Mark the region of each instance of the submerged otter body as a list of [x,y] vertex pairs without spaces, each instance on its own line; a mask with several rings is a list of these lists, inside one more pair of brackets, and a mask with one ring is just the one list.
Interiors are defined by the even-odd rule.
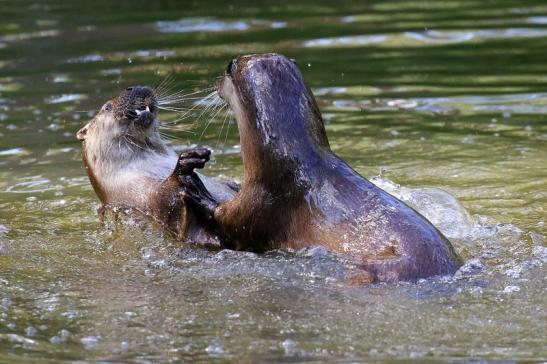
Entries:
[[[117,97],[105,103],[96,116],[77,133],[77,137],[82,143],[82,153],[84,164],[94,190],[103,204],[103,208],[116,207],[133,210],[151,217],[177,238],[209,244],[218,244],[218,239],[197,223],[192,211],[188,209],[182,197],[182,192],[185,187],[181,177],[193,174],[193,168],[201,168],[209,158],[210,152],[204,148],[187,151],[178,156],[165,142],[159,134],[158,105],[154,91],[148,87],[134,86],[126,89]],[[236,191],[227,185],[201,175],[199,181],[217,198],[224,200],[231,198]]]
[[223,202],[214,198],[214,193],[196,187],[185,194],[186,200],[212,224],[212,228],[220,237],[224,245],[235,249],[261,251],[280,248],[292,250],[314,245],[321,245],[332,251],[356,258],[372,282],[410,280],[454,273],[462,262],[448,240],[428,221],[416,211],[362,177],[331,151],[319,109],[295,64],[279,54],[242,56],[231,62],[219,86],[219,93],[229,104],[235,114],[239,130],[244,173],[240,191],[231,199]]

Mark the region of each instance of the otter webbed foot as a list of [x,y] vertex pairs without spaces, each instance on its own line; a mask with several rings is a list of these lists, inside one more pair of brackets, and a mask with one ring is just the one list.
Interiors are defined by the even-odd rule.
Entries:
[[201,169],[209,160],[211,152],[208,148],[196,148],[184,152],[180,154],[175,170],[175,174],[181,177],[187,175],[191,175],[194,169],[198,168]]
[[214,212],[219,203],[208,191],[196,173],[191,173],[191,174],[179,176],[184,189],[181,191],[181,195],[185,202],[194,209],[196,213],[197,213],[207,220],[212,220],[214,216]]
[[219,204],[212,195],[208,191],[198,175],[193,170],[197,168],[203,168],[206,162],[209,161],[211,151],[206,148],[196,148],[184,152],[180,154],[174,174],[177,178],[183,188],[180,190],[180,194],[184,201],[199,215],[207,220],[212,220],[215,208]]

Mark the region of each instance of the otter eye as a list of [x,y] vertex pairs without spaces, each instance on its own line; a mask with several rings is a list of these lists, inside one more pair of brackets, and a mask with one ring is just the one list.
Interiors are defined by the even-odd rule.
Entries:
[[112,111],[113,106],[112,103],[113,102],[108,102],[102,107],[103,111]]

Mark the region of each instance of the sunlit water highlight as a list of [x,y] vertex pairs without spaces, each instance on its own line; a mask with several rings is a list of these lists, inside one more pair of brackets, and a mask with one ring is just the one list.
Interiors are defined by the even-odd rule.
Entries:
[[[451,360],[547,360],[545,322],[547,173],[546,80],[547,8],[541,0],[487,5],[477,1],[410,2],[293,2],[261,7],[212,2],[204,4],[133,2],[127,7],[117,3],[101,6],[80,1],[61,3],[49,0],[35,3],[3,2],[0,6],[6,22],[0,25],[0,357],[0,362],[91,361],[111,362],[224,361],[314,361]],[[243,53],[279,51],[295,59],[315,94],[324,116],[332,148],[360,173],[421,212],[449,237],[467,262],[454,277],[438,277],[413,283],[359,287],[348,284],[347,275],[353,262],[319,248],[263,254],[227,251],[213,252],[174,241],[151,224],[127,218],[99,223],[96,212],[98,204],[84,171],[75,134],[106,100],[130,84],[159,85],[169,73],[175,76],[174,91],[185,90],[190,93],[210,87],[230,59]],[[201,144],[213,148],[214,158],[204,173],[238,179],[242,173],[238,135],[233,119],[214,106],[194,125],[206,104],[190,98],[183,106],[196,109],[167,130],[177,151]],[[171,111],[160,113],[166,125],[181,116]]]

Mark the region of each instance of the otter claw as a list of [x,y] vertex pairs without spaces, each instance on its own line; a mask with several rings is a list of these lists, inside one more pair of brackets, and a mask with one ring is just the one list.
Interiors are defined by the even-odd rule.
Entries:
[[211,152],[208,148],[196,148],[191,150],[186,151],[180,154],[176,169],[178,175],[182,176],[192,174],[194,169],[198,168],[200,169],[204,167],[205,163],[209,160]]
[[208,219],[212,219],[218,203],[205,187],[199,178],[194,172],[192,174],[181,176],[181,181],[185,188],[181,192],[182,197],[185,201],[196,209],[203,216]]

